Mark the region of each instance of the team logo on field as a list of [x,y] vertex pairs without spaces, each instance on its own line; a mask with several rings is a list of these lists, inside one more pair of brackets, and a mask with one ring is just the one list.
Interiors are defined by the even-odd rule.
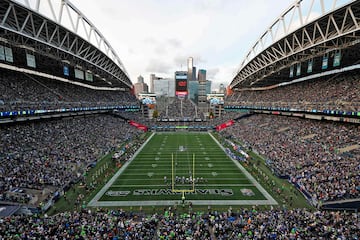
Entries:
[[253,196],[256,194],[250,189],[242,188],[244,189],[240,189],[241,193],[245,196]]

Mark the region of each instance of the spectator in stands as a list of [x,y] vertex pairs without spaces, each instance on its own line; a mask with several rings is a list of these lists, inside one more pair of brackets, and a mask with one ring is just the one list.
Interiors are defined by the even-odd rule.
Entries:
[[360,141],[360,129],[355,125],[345,125],[340,123],[324,122],[300,119],[299,118],[263,115],[254,115],[250,117],[242,119],[232,127],[224,130],[222,134],[227,137],[241,141],[247,146],[257,151],[267,159],[267,163],[278,175],[287,177],[307,193],[314,202],[320,202],[337,200],[341,199],[358,198],[360,194],[358,189],[360,181],[359,168],[360,150],[357,145]]
[[328,110],[340,110],[346,112],[351,111],[355,112],[360,111],[360,82],[360,72],[357,70],[332,76],[328,79],[321,78],[297,83],[266,90],[259,90],[255,91],[247,90],[237,92],[227,97],[225,103],[229,105],[256,107],[289,108],[303,110],[311,110],[315,109],[319,111]]
[[57,189],[60,189],[78,178],[83,174],[87,165],[98,160],[99,158],[115,149],[129,138],[135,138],[142,132],[134,127],[130,127],[126,122],[112,116],[106,115],[95,115],[97,116],[72,118],[41,122],[36,122],[14,125],[4,126],[0,137],[2,144],[0,148],[0,201],[8,201],[24,203],[28,203],[31,198],[34,203],[40,204],[36,200],[37,196],[31,196],[19,193],[18,189],[36,189],[42,192],[47,189],[49,195]]
[[84,209],[79,212],[70,212],[60,213],[54,216],[16,216],[0,219],[0,235],[6,239],[37,239],[41,238],[82,239],[197,239],[327,239],[358,239],[360,226],[359,213],[335,212],[325,212],[321,211],[311,212],[305,209],[283,210],[274,209],[261,212],[254,207],[250,209],[231,209],[225,212],[210,211],[206,213],[195,212],[197,213],[182,214],[171,208],[165,209],[163,213],[146,215],[142,213],[126,212],[122,210],[104,210]]

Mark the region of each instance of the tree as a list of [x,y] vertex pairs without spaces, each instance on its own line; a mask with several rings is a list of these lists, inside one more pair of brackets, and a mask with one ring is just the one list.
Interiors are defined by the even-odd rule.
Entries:
[[153,112],[153,116],[151,116],[155,119],[158,118],[159,114],[157,110],[154,110]]
[[214,118],[214,113],[211,111],[209,114],[209,118],[212,119]]

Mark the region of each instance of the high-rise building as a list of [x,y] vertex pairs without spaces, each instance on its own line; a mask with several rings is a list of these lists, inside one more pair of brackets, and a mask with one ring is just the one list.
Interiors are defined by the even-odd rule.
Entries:
[[154,83],[154,87],[153,94],[154,92],[157,96],[161,96],[174,97],[175,95],[175,83],[174,79],[168,78],[158,78],[153,81]]
[[150,74],[150,92],[153,93],[155,92],[154,85],[154,81],[162,79],[162,77],[158,77],[154,74]]
[[206,70],[202,69],[199,69],[198,74],[198,81],[201,82],[205,82],[206,80]]
[[155,74],[150,74],[150,92],[153,93],[154,91],[154,81],[156,78]]
[[206,112],[207,112],[207,104],[206,85],[207,84],[206,77],[206,70],[202,69],[199,69],[198,74],[198,80],[199,84],[198,93],[198,106],[201,111]]
[[144,83],[144,79],[141,75],[136,79],[138,79],[138,83]]
[[190,99],[195,103],[197,103],[198,99],[199,82],[197,81],[189,81],[188,84],[189,99]]
[[187,63],[187,77],[188,81],[195,81],[196,79],[196,67],[193,66],[193,58],[191,57],[189,57]]
[[226,89],[223,83],[222,82],[219,86],[219,93],[224,93],[225,95]]
[[205,89],[206,94],[210,94],[211,92],[211,86],[212,82],[208,80],[206,82],[206,89],[205,87],[206,91]]
[[137,97],[139,93],[148,93],[148,86],[145,82],[144,84],[144,78],[140,75],[138,78],[138,82],[134,84],[134,93]]

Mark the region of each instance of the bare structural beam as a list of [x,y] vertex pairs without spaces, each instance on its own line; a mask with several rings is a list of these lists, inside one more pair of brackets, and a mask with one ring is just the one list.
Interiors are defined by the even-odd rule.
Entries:
[[[132,85],[131,81],[122,63],[114,50],[93,24],[77,9],[67,0],[49,1],[36,0],[34,6],[29,5],[31,1],[25,1],[25,5],[21,4],[16,1],[4,0],[0,2],[0,27],[5,31],[11,32],[56,49],[83,61],[93,65],[111,75],[120,83],[130,88]],[[40,12],[42,2],[47,2],[49,11],[54,19],[50,19]],[[71,32],[69,28],[62,26],[66,11],[66,16],[72,20],[66,20],[72,22],[74,27]],[[55,14],[55,7],[52,5],[56,2],[60,2],[60,9],[58,15]],[[85,37],[81,36],[79,24],[86,29],[81,31],[86,33]]]

